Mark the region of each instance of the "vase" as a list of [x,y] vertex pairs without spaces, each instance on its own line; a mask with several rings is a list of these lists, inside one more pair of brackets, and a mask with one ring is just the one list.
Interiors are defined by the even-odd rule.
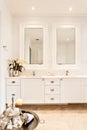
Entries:
[[15,70],[13,70],[13,77],[18,77],[19,75],[19,71]]
[[11,70],[13,69],[9,70],[9,77],[13,77],[13,70]]

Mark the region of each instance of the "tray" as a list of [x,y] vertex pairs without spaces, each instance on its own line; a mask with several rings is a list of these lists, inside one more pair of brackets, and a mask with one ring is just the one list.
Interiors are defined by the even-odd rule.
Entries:
[[[24,111],[24,113],[30,113],[34,115],[34,120],[30,123],[28,127],[15,128],[11,129],[14,130],[33,130],[38,126],[40,119],[39,121],[39,117],[35,112],[29,111]],[[9,130],[8,128],[7,130]]]

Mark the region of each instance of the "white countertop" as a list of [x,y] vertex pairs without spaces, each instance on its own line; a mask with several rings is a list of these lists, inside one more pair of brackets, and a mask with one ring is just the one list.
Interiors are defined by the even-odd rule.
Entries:
[[9,78],[87,78],[87,75],[67,75],[69,76],[63,75],[49,75],[37,76],[28,75],[30,76],[23,75],[25,76],[12,77],[6,77]]

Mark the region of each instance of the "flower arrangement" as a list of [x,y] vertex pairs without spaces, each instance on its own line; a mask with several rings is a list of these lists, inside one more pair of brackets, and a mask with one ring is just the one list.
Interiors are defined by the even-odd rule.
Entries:
[[15,76],[19,75],[19,72],[21,72],[25,69],[23,65],[24,64],[27,62],[19,59],[11,59],[13,60],[8,60],[9,64],[9,74],[10,72],[9,76]]

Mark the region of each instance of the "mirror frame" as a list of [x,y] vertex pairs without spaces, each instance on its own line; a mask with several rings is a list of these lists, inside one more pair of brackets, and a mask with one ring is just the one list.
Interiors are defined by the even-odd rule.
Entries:
[[[52,56],[55,58],[51,58],[54,60],[52,61],[54,65],[53,65],[55,69],[69,69],[78,68],[80,65],[80,45],[81,47],[80,42],[80,28],[79,24],[54,24],[53,27],[53,43],[55,44],[52,44],[53,51],[52,52]],[[56,56],[57,47],[56,46],[56,39],[57,41],[56,34],[56,29],[59,28],[75,28],[75,39],[76,37],[75,42],[75,64],[59,64],[61,65],[57,64],[56,59],[57,59]]]
[[48,40],[48,27],[46,25],[34,24],[22,23],[24,24],[20,24],[20,51],[19,49],[20,53],[20,59],[26,60],[24,58],[24,29],[27,28],[42,28],[43,30],[43,64],[28,64],[24,66],[28,69],[35,69],[42,68],[46,68],[46,50],[45,50]]

